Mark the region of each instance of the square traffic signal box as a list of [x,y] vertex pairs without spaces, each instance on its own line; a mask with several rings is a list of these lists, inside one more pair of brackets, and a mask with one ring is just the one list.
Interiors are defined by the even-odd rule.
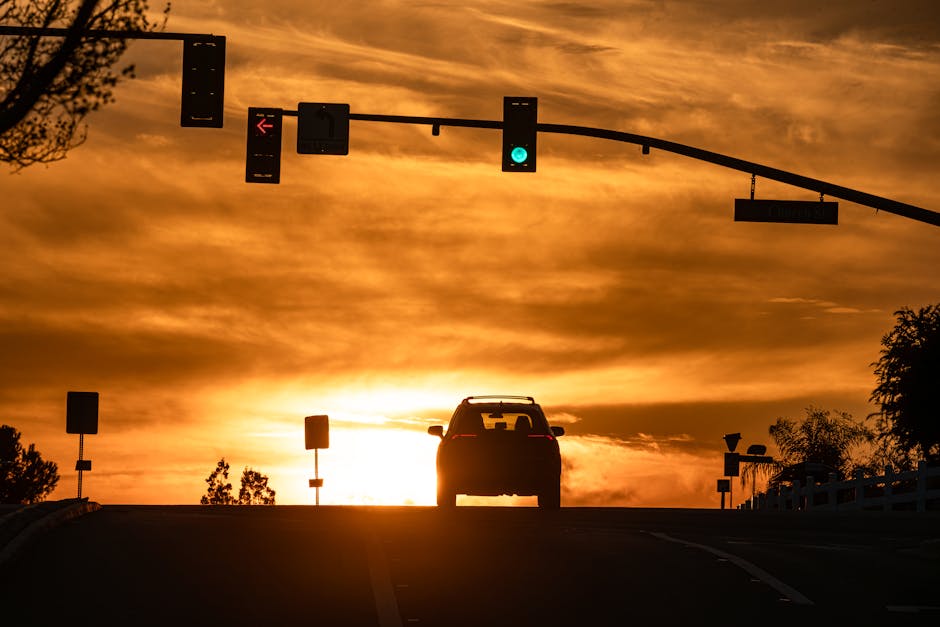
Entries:
[[246,157],[246,182],[279,184],[281,153],[283,110],[279,108],[266,108],[250,107],[248,111]]
[[222,128],[223,122],[225,56],[225,36],[184,40],[181,109],[181,127],[203,127]]
[[348,155],[349,149],[349,125],[350,105],[339,103],[312,103],[300,102],[298,106],[297,154],[306,154]]
[[537,97],[504,97],[502,156],[502,172],[536,172],[537,142]]
[[98,434],[98,414],[99,394],[95,392],[78,392],[68,391],[67,396],[67,418],[66,432],[70,434]]

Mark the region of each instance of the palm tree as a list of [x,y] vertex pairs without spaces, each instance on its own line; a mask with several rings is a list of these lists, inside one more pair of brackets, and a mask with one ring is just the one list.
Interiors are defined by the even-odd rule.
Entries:
[[854,446],[874,441],[874,434],[868,427],[855,421],[851,415],[845,412],[832,412],[811,406],[806,408],[806,417],[800,421],[789,418],[781,417],[769,428],[769,433],[775,442],[780,453],[777,467],[770,480],[771,485],[778,485],[784,481],[799,479],[805,481],[806,477],[814,472],[833,472],[842,477],[848,476],[859,464],[851,455]]
[[741,485],[744,489],[749,482],[752,487],[752,497],[756,490],[756,484],[758,480],[764,481],[773,477],[783,469],[782,465],[777,459],[770,462],[747,462],[741,471]]

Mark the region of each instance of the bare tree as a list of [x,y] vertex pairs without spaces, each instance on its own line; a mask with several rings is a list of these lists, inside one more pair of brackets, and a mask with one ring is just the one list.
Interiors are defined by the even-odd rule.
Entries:
[[86,138],[85,116],[114,100],[113,89],[121,78],[133,78],[134,66],[129,65],[116,72],[113,68],[127,48],[128,40],[83,36],[85,30],[152,31],[164,26],[171,5],[164,7],[162,24],[155,24],[148,16],[148,0],[0,0],[0,25],[69,29],[65,37],[7,35],[0,37],[0,161],[10,163],[16,171],[31,164],[53,162],[64,158],[69,150],[81,144]]

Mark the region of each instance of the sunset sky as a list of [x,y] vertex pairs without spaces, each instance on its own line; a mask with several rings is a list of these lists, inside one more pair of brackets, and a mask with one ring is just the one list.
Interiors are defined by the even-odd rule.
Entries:
[[[244,183],[246,116],[248,106],[296,108],[298,101],[349,103],[353,112],[501,120],[503,95],[539,97],[539,121],[622,130],[691,145],[940,211],[940,14],[934,1],[814,1],[356,2],[174,1],[166,30],[227,36],[225,128],[179,128],[181,42],[135,42],[123,59],[137,65],[137,79],[118,86],[115,103],[88,118],[88,140],[61,162],[0,175],[0,423],[14,425],[63,475],[53,499],[75,496],[78,437],[64,433],[67,390],[100,392],[100,433],[86,438],[86,495],[102,503],[197,503],[220,456],[231,462],[234,485],[246,465],[269,475],[279,503],[312,503],[313,453],[303,449],[303,416],[330,414],[333,446],[319,455],[323,503],[433,504],[435,439],[425,429],[446,422],[462,397],[475,394],[532,394],[555,424],[565,426],[562,505],[715,507],[724,433],[741,431],[743,444],[770,443],[766,428],[779,416],[799,417],[809,405],[867,416],[880,339],[894,324],[894,310],[940,302],[940,228],[842,201],[839,226],[734,223],[733,202],[750,194],[749,175],[671,154],[595,139],[539,134],[537,174],[501,173],[500,131],[399,125],[352,121],[348,157],[295,154],[296,119],[285,118],[280,186]],[[757,198],[817,199],[814,193],[758,179]]]

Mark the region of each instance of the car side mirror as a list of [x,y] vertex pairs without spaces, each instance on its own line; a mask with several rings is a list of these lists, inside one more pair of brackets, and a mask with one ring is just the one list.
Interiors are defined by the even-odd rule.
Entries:
[[443,425],[435,425],[428,427],[427,434],[433,435],[439,437],[443,439]]
[[557,426],[552,426],[551,429],[552,432],[555,437],[559,437],[564,435],[565,431],[563,427]]

